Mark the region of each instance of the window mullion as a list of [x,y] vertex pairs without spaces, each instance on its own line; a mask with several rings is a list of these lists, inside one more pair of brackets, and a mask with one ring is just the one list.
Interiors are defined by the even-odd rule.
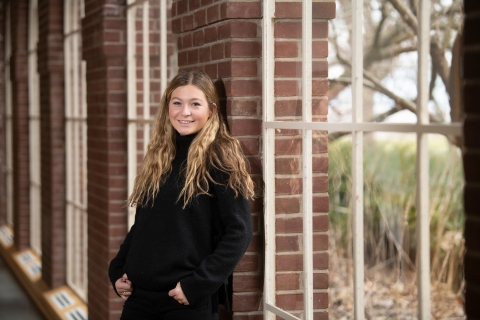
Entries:
[[[264,196],[265,228],[265,268],[264,291],[264,319],[268,320],[272,320],[276,319],[276,315],[269,311],[268,305],[275,305],[275,292],[276,288],[275,277],[275,252],[276,248],[275,243],[275,225],[276,221],[275,212],[275,161],[274,157],[275,151],[275,128],[266,128],[264,124],[263,129],[263,174],[265,185]],[[262,90],[263,106],[262,111],[264,123],[270,121],[274,121],[274,38],[273,34],[274,30],[274,12],[275,0],[263,0],[262,39],[262,49],[263,55],[262,68],[262,80],[263,86]]]
[[160,0],[160,74],[161,78],[160,85],[160,92],[163,94],[167,86],[167,56],[168,52],[167,43],[167,0]]
[[[150,54],[149,21],[149,3],[147,0],[143,5],[143,17],[142,21],[143,33],[143,94],[143,118],[145,121],[150,119]],[[150,134],[149,125],[145,124],[143,128],[143,141],[144,145],[143,151],[146,152]]]
[[[127,93],[128,125],[128,190],[129,194],[132,192],[135,178],[137,173],[137,149],[136,145],[137,141],[136,135],[137,129],[136,117],[137,97],[136,59],[136,33],[135,24],[137,7],[132,0],[128,1],[129,6],[127,10]],[[129,206],[128,211],[128,225],[131,226],[133,224],[134,220],[135,209]]]
[[[303,129],[302,149],[303,193],[302,199],[303,204],[303,274],[305,319],[313,319],[313,241],[312,194],[313,190],[312,181],[312,130],[307,129]],[[304,123],[312,121],[312,9],[312,0],[304,0],[302,3],[302,99],[302,119]]]
[[[364,232],[363,201],[364,203],[363,185],[363,132],[355,131],[352,134],[352,194],[353,201],[352,206],[353,255],[354,275],[354,319],[359,320],[364,319],[365,310],[364,301]],[[353,114],[352,123],[363,123],[363,16],[363,0],[353,0],[352,7],[353,11],[352,34],[352,103]]]
[[[418,260],[417,272],[419,299],[418,307],[419,319],[423,320],[430,319],[430,268],[429,209],[429,166],[428,143],[428,135],[420,132],[417,136],[417,217]],[[417,122],[420,126],[429,124],[428,100],[429,102],[429,81],[428,77],[429,69],[430,35],[430,16],[431,0],[423,0],[419,2],[419,27],[417,31],[418,37],[418,88],[417,111]]]

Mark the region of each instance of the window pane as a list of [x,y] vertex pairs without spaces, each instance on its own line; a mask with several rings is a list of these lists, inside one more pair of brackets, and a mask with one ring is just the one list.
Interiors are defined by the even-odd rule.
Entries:
[[[127,21],[128,25],[128,94],[129,98],[128,109],[129,120],[128,139],[129,157],[128,162],[129,180],[128,193],[132,192],[135,178],[144,157],[151,134],[151,129],[160,103],[162,92],[162,86],[167,86],[162,80],[162,72],[167,73],[167,80],[176,75],[178,68],[176,59],[177,51],[174,37],[171,37],[171,31],[167,31],[166,46],[162,47],[162,38],[161,34],[162,26],[166,30],[170,29],[171,17],[169,12],[163,12],[167,17],[166,21],[161,19],[161,1],[138,1],[132,1],[128,9]],[[129,208],[129,228],[134,222],[135,208]],[[162,65],[162,51],[166,56],[166,65]],[[165,8],[171,8],[172,0],[167,0]]]
[[[364,78],[363,120],[367,122],[416,122],[415,103],[417,96],[417,42],[416,31],[402,20],[403,15],[392,6],[386,6],[380,1],[364,1]],[[429,78],[430,93],[429,110],[431,122],[441,123],[460,122],[463,118],[460,95],[460,50],[461,39],[458,34],[462,24],[462,0],[442,1],[432,1],[431,32],[432,45]],[[351,122],[351,108],[352,104],[351,91],[351,44],[352,6],[350,1],[337,1],[337,17],[330,22],[329,72],[330,82],[329,95],[330,101],[329,122]],[[415,17],[417,9],[414,5],[415,1],[405,1],[404,9]]]
[[[39,76],[37,70],[37,53],[38,31],[38,9],[36,0],[30,1],[29,16],[29,51],[28,62],[29,66],[28,73],[29,85],[28,89],[29,99],[29,114],[30,146],[29,144],[30,159],[37,159],[41,153],[40,132],[39,80]],[[41,188],[40,165],[40,161],[30,161],[30,245],[37,254],[41,255]]]
[[65,10],[65,35],[64,39],[66,72],[65,73],[65,114],[67,178],[66,202],[67,246],[67,283],[80,298],[86,301],[88,284],[87,270],[88,266],[87,219],[87,149],[86,94],[86,63],[82,61],[81,34],[81,27],[80,23],[83,10],[81,1],[77,0],[67,3]]
[[[406,319],[417,318],[416,257],[416,134],[395,134],[378,132],[374,134],[365,134],[364,145],[364,197],[365,311],[369,318],[381,317]],[[430,221],[432,314],[439,318],[452,317],[463,319],[463,309],[460,303],[463,284],[462,268],[463,254],[463,176],[461,154],[458,148],[443,136],[431,134],[429,138],[430,190]],[[351,248],[352,234],[351,197],[352,193],[351,158],[352,151],[351,136],[347,133],[340,138],[330,140],[329,146],[330,246],[330,314],[335,319],[345,318],[353,320],[353,265]]]

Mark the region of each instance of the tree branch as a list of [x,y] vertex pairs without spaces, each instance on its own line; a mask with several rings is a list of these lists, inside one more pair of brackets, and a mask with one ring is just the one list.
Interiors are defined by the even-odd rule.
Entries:
[[445,56],[445,48],[441,45],[439,40],[437,36],[432,36],[431,40],[432,39],[430,47],[430,54],[432,59],[432,63],[433,63],[445,86],[448,87],[450,71],[450,66],[449,68],[448,62]]
[[378,52],[377,53],[378,60],[382,60],[394,57],[400,55],[401,53],[412,52],[416,51],[418,47],[414,45],[410,45],[406,46],[401,44],[397,44],[383,49]]
[[435,87],[436,84],[437,72],[435,67],[432,63],[431,77],[429,87],[429,99],[432,100],[433,98],[433,91]]
[[[378,123],[379,122],[383,122],[387,117],[396,113],[402,110],[398,105],[395,105],[395,106],[387,111],[376,116],[367,121],[368,122],[374,122]],[[347,132],[333,132],[328,135],[329,139],[329,141],[333,141],[351,133]]]
[[397,27],[399,30],[403,30],[404,32],[402,33],[398,33],[395,37],[390,40],[389,45],[394,44],[402,43],[403,42],[409,40],[412,42],[416,41],[415,40],[415,36],[416,36],[410,29]]
[[[416,114],[416,107],[415,103],[409,100],[400,97],[390,90],[383,85],[379,79],[375,77],[375,75],[364,69],[363,72],[364,77],[372,83],[364,82],[364,86],[366,86],[385,95],[394,101],[397,106],[404,110],[408,110]],[[345,65],[351,68],[351,66],[349,62],[339,55],[338,54],[338,59]],[[433,115],[429,114],[430,122],[438,123],[441,121]]]
[[382,7],[381,11],[382,13],[382,17],[380,21],[377,26],[377,30],[376,30],[374,39],[372,47],[374,48],[378,48],[378,46],[380,38],[381,31],[383,30],[383,26],[387,18],[387,16],[385,13],[384,7],[382,3]]
[[418,22],[415,16],[411,10],[402,2],[398,0],[388,0],[392,5],[399,13],[403,21],[412,29],[415,34],[417,34],[418,26]]
[[[434,63],[435,67],[443,82],[446,86],[448,85],[449,73],[450,72],[449,68],[448,63],[445,57],[445,49],[441,45],[437,36],[433,35],[430,39],[430,54],[432,58],[432,63]],[[412,11],[399,0],[388,0],[392,5],[399,13],[403,21],[413,30],[415,34],[418,34],[418,22]]]

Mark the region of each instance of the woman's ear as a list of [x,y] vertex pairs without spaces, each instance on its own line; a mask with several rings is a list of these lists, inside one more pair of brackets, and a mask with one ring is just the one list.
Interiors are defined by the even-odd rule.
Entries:
[[212,110],[210,110],[209,118],[210,118],[214,110],[215,112],[217,109],[217,105],[214,103],[212,103]]

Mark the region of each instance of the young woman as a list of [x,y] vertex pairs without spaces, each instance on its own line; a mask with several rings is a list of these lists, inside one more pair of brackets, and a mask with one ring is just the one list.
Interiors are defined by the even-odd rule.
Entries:
[[217,290],[224,284],[249,245],[252,235],[251,218],[248,199],[253,196],[253,183],[247,171],[247,166],[239,142],[229,134],[218,110],[217,97],[213,83],[207,75],[200,71],[187,71],[180,73],[173,79],[163,95],[146,155],[139,174],[136,178],[133,191],[128,200],[128,205],[136,207],[135,223],[130,230],[109,268],[109,277],[117,294],[125,300],[121,319],[161,319],[165,320],[198,319],[216,319],[218,308]]

